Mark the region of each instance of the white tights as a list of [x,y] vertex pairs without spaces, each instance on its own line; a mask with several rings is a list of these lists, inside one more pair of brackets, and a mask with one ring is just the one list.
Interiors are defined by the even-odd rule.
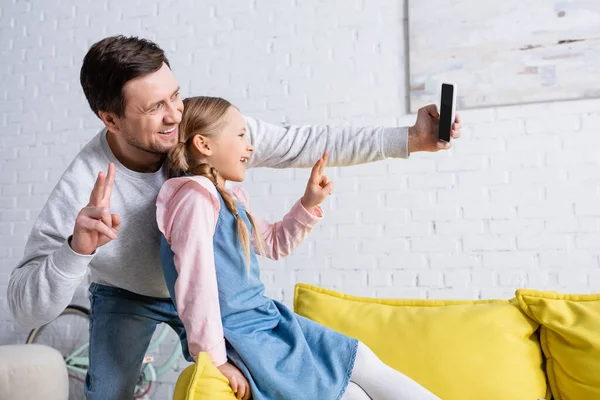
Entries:
[[368,347],[361,342],[359,342],[354,368],[350,380],[349,384],[341,400],[439,400],[439,398],[410,378],[383,363]]

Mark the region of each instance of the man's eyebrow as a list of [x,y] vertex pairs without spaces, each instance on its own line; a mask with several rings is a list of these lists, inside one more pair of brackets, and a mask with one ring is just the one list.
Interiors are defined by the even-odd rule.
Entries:
[[[161,100],[151,103],[144,108],[149,110],[151,109],[158,104],[163,103],[163,100]],[[171,97],[178,93],[180,90],[180,86],[178,86],[176,90],[172,93]]]

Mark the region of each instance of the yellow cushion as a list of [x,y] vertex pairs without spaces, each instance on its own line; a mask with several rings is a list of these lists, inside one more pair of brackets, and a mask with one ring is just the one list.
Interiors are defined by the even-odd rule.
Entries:
[[195,364],[191,365],[184,369],[178,378],[174,391],[173,400],[235,400],[236,398],[227,378],[215,367],[208,353],[200,353]]
[[546,291],[539,291],[527,289],[519,289],[517,293],[517,298],[521,307],[526,314],[542,325],[540,336],[543,351],[547,359],[547,373],[553,396],[557,400],[586,399],[600,399],[600,294],[588,295],[569,295]]
[[459,301],[382,299],[356,297],[305,284],[298,284],[295,289],[294,308],[297,313],[364,342],[387,364],[409,376],[444,400],[484,399],[489,400],[532,400],[550,397],[543,368],[543,358],[536,332],[538,324],[525,316],[516,305],[503,300]]

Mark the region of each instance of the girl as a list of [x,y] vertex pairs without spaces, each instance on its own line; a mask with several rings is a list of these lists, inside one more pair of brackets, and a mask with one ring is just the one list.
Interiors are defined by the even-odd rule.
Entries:
[[[247,193],[239,187],[230,191],[225,189],[226,181],[240,182],[244,180],[246,169],[245,164],[251,156],[254,147],[247,141],[245,120],[238,110],[222,98],[196,97],[184,100],[184,112],[180,126],[179,143],[169,153],[170,172],[178,178],[168,180],[161,189],[157,201],[157,221],[162,234],[161,255],[167,284],[185,328],[189,352],[195,360],[199,351],[206,351],[229,380],[238,398],[249,399],[251,390],[253,399],[438,399],[434,395],[406,376],[383,364],[368,347],[358,341],[291,312],[286,306],[265,296],[256,254],[275,259],[288,256],[322,218],[323,211],[319,204],[331,193],[333,185],[322,172],[328,158],[327,153],[314,165],[304,195],[279,222],[272,224],[250,215]],[[243,378],[227,361],[227,357],[244,374]]]

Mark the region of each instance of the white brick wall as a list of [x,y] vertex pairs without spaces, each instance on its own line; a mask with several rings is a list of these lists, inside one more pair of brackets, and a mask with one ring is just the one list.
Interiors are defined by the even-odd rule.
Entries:
[[[0,15],[0,343],[23,342],[27,332],[13,323],[5,301],[8,276],[21,255],[28,232],[52,187],[77,151],[96,133],[100,125],[87,106],[78,81],[81,59],[90,45],[105,36],[117,33],[143,35],[158,42],[167,52],[184,94],[211,94],[229,98],[246,113],[272,122],[400,125],[413,123],[415,116],[407,115],[405,11],[403,2],[390,0],[360,1],[275,0],[213,1],[125,1],[55,0],[36,2],[3,0]],[[464,136],[452,151],[438,154],[414,154],[409,161],[391,160],[369,165],[327,171],[336,181],[336,193],[324,204],[328,216],[296,254],[278,263],[264,262],[263,273],[269,294],[291,305],[294,283],[300,280],[366,296],[437,298],[509,298],[519,286],[575,292],[600,292],[600,165],[599,146],[600,100],[588,100],[463,111]],[[247,184],[256,213],[279,218],[303,191],[308,171],[251,170]],[[153,398],[168,398],[177,375],[175,371],[153,390]],[[74,300],[85,303],[85,287]]]

